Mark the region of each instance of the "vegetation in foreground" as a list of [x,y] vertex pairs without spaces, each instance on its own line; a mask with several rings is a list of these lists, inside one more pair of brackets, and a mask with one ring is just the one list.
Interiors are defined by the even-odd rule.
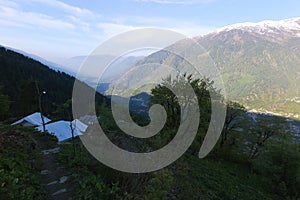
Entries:
[[[210,154],[204,159],[197,158],[198,152],[209,123],[210,107],[208,88],[213,92],[212,83],[206,80],[192,80],[190,76],[185,76],[197,92],[197,95],[201,94],[200,108],[204,110],[196,139],[184,156],[171,165],[161,170],[152,173],[140,174],[129,174],[116,171],[103,165],[90,155],[78,139],[77,144],[77,152],[74,157],[71,145],[65,145],[58,159],[72,170],[78,199],[250,199],[300,199],[300,143],[294,140],[288,131],[285,120],[278,117],[260,118],[254,123],[248,118],[244,107],[234,102],[228,102],[227,115],[224,128],[218,143]],[[167,144],[174,136],[177,130],[176,124],[180,118],[176,96],[167,90],[166,85],[162,84],[156,87],[152,92],[151,103],[159,103],[165,107],[169,117],[163,130],[157,135],[146,141],[137,139],[131,140],[120,132],[114,121],[110,110],[103,106],[98,107],[101,125],[107,132],[110,139],[117,145],[138,152],[148,148],[157,149]],[[172,82],[169,78],[165,84],[170,84],[174,86],[182,82],[180,77]],[[142,124],[139,118],[133,118],[137,123]]]
[[[194,142],[184,155],[174,163],[163,169],[152,173],[140,174],[130,174],[119,172],[105,166],[93,158],[84,147],[79,140],[76,140],[76,154],[71,144],[64,144],[57,160],[68,168],[72,173],[71,179],[74,185],[75,199],[250,199],[300,199],[300,144],[291,137],[285,124],[285,120],[276,117],[268,118],[259,118],[255,123],[247,118],[244,107],[232,102],[228,102],[227,115],[224,128],[218,143],[210,154],[204,159],[199,159],[197,155],[210,120],[210,103],[208,89],[213,84],[206,80],[192,80],[190,76],[186,76],[187,80],[191,82],[201,102],[199,102],[200,109],[206,111],[201,116],[198,132]],[[31,145],[30,134],[17,134],[18,129],[2,125],[0,130],[4,145],[1,149],[1,198],[10,199],[16,198],[21,199],[43,199],[45,194],[44,190],[40,183],[36,162],[30,162],[38,156],[33,151],[28,149]],[[135,147],[134,151],[142,151],[146,148],[157,149],[167,144],[174,136],[177,129],[175,122],[181,119],[176,96],[169,92],[164,83],[152,91],[151,103],[159,103],[165,107],[168,114],[168,119],[166,125],[160,133],[147,141],[137,139],[133,140],[121,134],[113,119],[111,112],[105,105],[97,107],[101,125],[115,144],[128,149]],[[182,82],[180,78],[165,83],[175,87]],[[133,119],[140,124],[146,124],[135,115]],[[8,140],[10,135],[23,139]],[[39,134],[30,129],[28,133]]]
[[34,142],[32,138],[32,134],[40,134],[40,132],[33,130],[35,129],[30,128],[12,127],[8,125],[4,125],[0,124],[0,193],[0,199],[22,199],[26,200],[35,199],[39,199],[44,200],[47,196],[47,194],[43,187],[41,183],[40,174],[40,162],[39,151]]

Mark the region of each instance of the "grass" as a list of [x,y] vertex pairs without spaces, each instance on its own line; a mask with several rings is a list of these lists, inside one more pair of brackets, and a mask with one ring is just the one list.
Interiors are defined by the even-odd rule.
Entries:
[[176,183],[176,188],[175,192],[178,199],[242,199],[246,200],[259,199],[272,199],[272,197],[264,191],[264,189],[260,183],[261,178],[254,174],[248,169],[245,166],[222,160],[217,160],[209,158],[204,159],[200,159],[194,156],[189,156],[182,159],[180,166],[177,170]]

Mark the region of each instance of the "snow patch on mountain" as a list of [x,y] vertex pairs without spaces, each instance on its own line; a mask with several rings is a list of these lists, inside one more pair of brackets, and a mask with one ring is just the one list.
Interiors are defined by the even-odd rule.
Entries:
[[283,32],[288,33],[295,37],[300,37],[300,17],[296,18],[294,18],[277,21],[273,21],[269,20],[263,21],[256,23],[249,22],[243,23],[239,23],[227,26],[224,27],[216,31],[216,33],[225,32],[227,32],[233,30],[240,30],[261,34],[271,34],[279,32]]

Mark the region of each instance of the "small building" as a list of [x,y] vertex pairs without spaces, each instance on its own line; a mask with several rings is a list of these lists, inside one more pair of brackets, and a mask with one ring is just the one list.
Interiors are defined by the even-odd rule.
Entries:
[[48,118],[44,116],[43,115],[42,117],[40,112],[35,112],[37,113],[34,113],[23,118],[17,121],[10,125],[19,125],[27,127],[30,126],[41,126],[43,125],[42,118],[43,116],[44,122],[45,124],[49,123],[51,120]]
[[[83,123],[77,119],[71,122],[62,120],[47,124],[46,124],[45,128],[48,133],[52,134],[57,137],[58,141],[59,142],[63,142],[68,140],[72,138],[72,129],[73,127],[73,131],[74,137],[76,137],[83,134],[86,130],[88,126]],[[43,131],[43,125],[39,126],[36,128],[40,131]]]

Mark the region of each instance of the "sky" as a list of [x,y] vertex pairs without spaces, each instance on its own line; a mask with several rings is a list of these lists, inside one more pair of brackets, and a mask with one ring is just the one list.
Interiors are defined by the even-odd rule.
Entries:
[[191,37],[206,34],[227,25],[244,22],[257,22],[265,20],[278,20],[296,17],[300,17],[300,0],[285,1],[269,0],[84,0],[0,0],[0,45],[22,50],[29,53],[34,54],[54,62],[58,62],[76,56],[87,55],[103,42],[112,37],[120,33],[139,28],[151,27],[168,29],[173,30]]

